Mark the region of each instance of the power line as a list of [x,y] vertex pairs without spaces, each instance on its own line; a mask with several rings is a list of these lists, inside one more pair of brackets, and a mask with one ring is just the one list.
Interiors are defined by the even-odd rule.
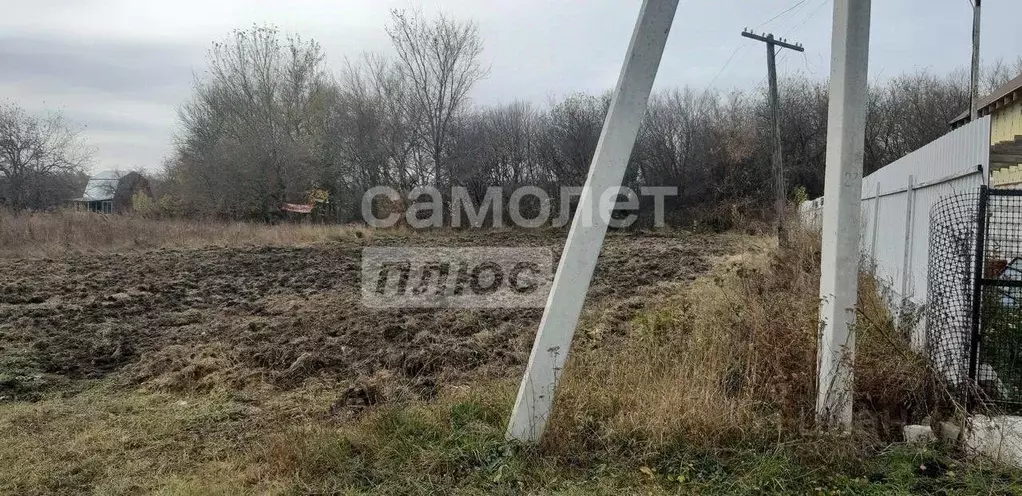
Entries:
[[[825,6],[829,4],[832,0],[822,0],[810,11],[799,21],[783,32],[787,33],[789,35],[797,33],[799,29],[817,16]],[[816,65],[810,63],[808,58],[804,52],[801,54],[804,60],[805,68],[812,74],[816,74],[815,69],[810,65]],[[783,53],[777,62],[783,61],[784,57],[788,53]],[[765,77],[755,86],[758,87],[765,82]]]
[[824,0],[819,3],[816,8],[809,13],[803,20],[787,30],[785,31],[794,34],[795,31],[800,28],[815,17],[821,10],[824,6],[828,4],[831,0]]
[[773,21],[804,4],[808,0],[800,0],[795,4],[787,9],[778,14],[766,21],[754,27],[753,30],[757,29]]
[[721,75],[731,62],[739,51],[747,45],[743,44],[737,47],[731,54],[723,66],[707,85],[707,88],[711,88],[713,84],[717,79]]
[[810,66],[810,63],[808,58],[804,52],[801,54],[804,60],[804,63],[805,67],[809,72],[811,74],[815,76],[816,73],[813,67]]

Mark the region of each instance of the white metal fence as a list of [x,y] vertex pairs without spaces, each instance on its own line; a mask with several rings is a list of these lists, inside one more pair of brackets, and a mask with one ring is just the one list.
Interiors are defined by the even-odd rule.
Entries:
[[[990,117],[985,117],[951,132],[864,178],[862,191],[860,245],[864,256],[874,264],[875,274],[899,300],[906,300],[918,305],[924,304],[926,299],[930,225],[929,220],[931,208],[940,198],[956,192],[975,190],[986,181],[989,162],[990,132]],[[824,197],[804,203],[801,207],[803,221],[819,227]],[[913,337],[918,344],[922,334]]]

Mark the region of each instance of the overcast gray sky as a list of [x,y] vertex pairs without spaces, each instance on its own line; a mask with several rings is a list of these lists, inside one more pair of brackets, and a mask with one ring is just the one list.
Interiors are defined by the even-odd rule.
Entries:
[[[171,153],[177,106],[189,97],[194,73],[202,73],[206,48],[234,28],[267,23],[320,41],[333,68],[363,51],[391,52],[384,29],[390,8],[421,6],[427,15],[441,10],[452,16],[475,19],[486,42],[485,61],[493,66],[490,76],[473,91],[474,103],[491,104],[520,98],[538,102],[576,91],[600,92],[613,86],[641,0],[290,0],[151,0],[0,0],[0,98],[11,98],[30,110],[62,109],[70,119],[86,127],[86,138],[98,150],[93,170],[141,167],[154,170]],[[799,70],[821,78],[828,75],[832,0],[682,0],[656,84],[661,88],[675,86],[749,88],[763,83],[766,60],[762,44],[739,36],[745,26],[802,42],[806,49],[805,56],[787,51],[778,59],[781,76]],[[875,80],[921,69],[945,72],[969,64],[972,9],[967,0],[874,0],[872,14],[870,77]],[[1022,52],[1022,31],[1018,27],[1022,4],[1017,0],[988,0],[983,7],[983,60],[1014,59]]]

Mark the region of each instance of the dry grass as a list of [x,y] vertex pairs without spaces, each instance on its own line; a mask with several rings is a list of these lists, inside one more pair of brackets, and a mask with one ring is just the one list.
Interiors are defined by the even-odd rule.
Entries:
[[[722,263],[711,277],[700,279],[681,294],[648,305],[624,338],[571,357],[546,446],[555,452],[584,450],[625,451],[630,456],[654,456],[678,442],[711,450],[727,446],[769,446],[781,441],[798,439],[812,427],[815,400],[816,326],[818,314],[819,248],[817,238],[802,232],[791,249],[754,252]],[[860,293],[859,346],[856,362],[856,399],[862,438],[896,440],[904,420],[921,420],[931,406],[933,380],[923,358],[911,349],[904,334],[896,328],[872,280],[864,277]]]
[[285,224],[273,225],[243,222],[227,222],[212,220],[161,220],[125,215],[105,215],[85,212],[63,211],[52,213],[30,213],[17,215],[0,210],[0,256],[32,258],[54,257],[72,253],[104,253],[161,248],[193,248],[205,246],[278,245],[296,245],[327,241],[365,239],[373,234],[367,227],[308,224]]
[[151,492],[155,481],[166,487],[191,479],[202,479],[207,490],[214,488],[217,481],[234,486],[244,484],[244,473],[234,457],[237,449],[243,447],[244,421],[248,415],[244,405],[230,401],[227,396],[185,397],[155,394],[137,395],[101,387],[69,398],[2,405],[0,427],[6,433],[0,457],[0,492],[7,494],[125,494]]

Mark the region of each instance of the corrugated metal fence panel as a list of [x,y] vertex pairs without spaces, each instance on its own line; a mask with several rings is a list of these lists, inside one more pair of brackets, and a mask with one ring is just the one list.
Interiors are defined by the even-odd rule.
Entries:
[[902,262],[905,245],[905,215],[908,211],[908,197],[907,193],[879,196],[879,205],[876,198],[869,200],[864,209],[864,216],[869,219],[868,224],[875,227],[860,238],[863,244],[863,251],[871,256],[875,265],[875,276],[888,287],[897,290],[903,277],[902,268]]
[[[985,117],[951,132],[864,178],[862,188],[860,244],[863,254],[872,261],[878,278],[887,284],[892,293],[920,305],[925,304],[930,230],[929,217],[931,208],[941,198],[956,192],[976,190],[984,181],[989,167],[990,117]],[[800,206],[805,222],[818,226],[822,215],[823,197]]]
[[[940,198],[956,192],[975,190],[984,182],[989,163],[990,118],[986,117],[951,132],[864,178],[863,185],[863,217],[867,220],[861,233],[863,252],[872,257],[878,278],[886,283],[895,295],[921,305],[925,303],[929,242],[929,217],[932,207]],[[877,190],[881,196],[877,205]]]
[[975,170],[979,165],[986,171],[989,161],[990,117],[984,117],[978,121],[954,130],[908,155],[878,170],[863,179],[862,199],[874,196],[876,186],[879,182],[883,194],[903,189],[907,186],[908,176],[913,175],[916,183],[940,182],[965,170]]

